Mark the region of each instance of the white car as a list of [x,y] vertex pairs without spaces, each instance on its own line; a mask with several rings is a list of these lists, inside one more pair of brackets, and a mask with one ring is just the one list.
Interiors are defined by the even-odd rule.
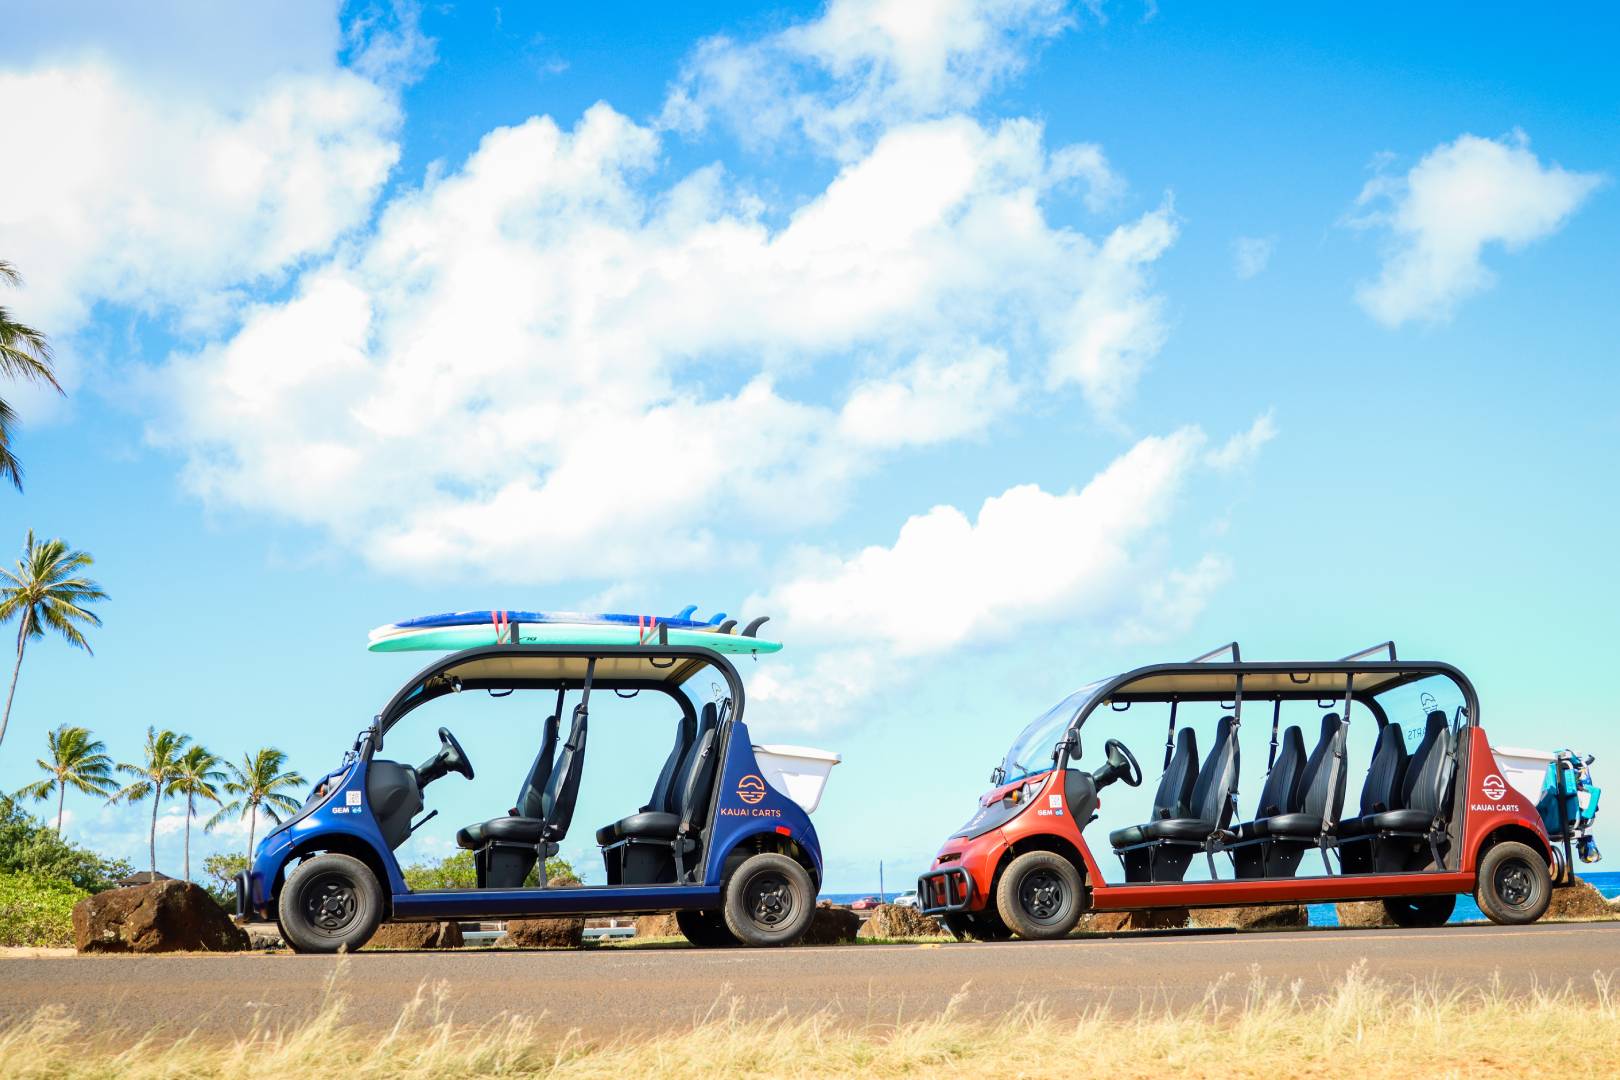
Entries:
[[897,895],[891,903],[895,906],[913,908],[918,908],[919,904],[917,891],[909,891],[904,893]]

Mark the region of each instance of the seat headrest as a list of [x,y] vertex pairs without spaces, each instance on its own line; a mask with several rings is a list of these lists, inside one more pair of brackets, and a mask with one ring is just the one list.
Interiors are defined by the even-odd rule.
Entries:
[[1430,731],[1434,731],[1438,729],[1445,729],[1449,727],[1449,722],[1444,711],[1436,709],[1429,712],[1426,718],[1426,733]]
[[713,730],[718,725],[718,709],[715,703],[709,702],[702,707],[698,729],[699,734]]

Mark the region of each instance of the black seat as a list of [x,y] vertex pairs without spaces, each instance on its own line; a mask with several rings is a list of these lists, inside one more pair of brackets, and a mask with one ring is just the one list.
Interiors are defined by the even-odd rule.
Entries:
[[688,857],[701,851],[702,831],[712,792],[719,750],[719,731],[712,727],[700,734],[682,771],[676,793],[679,813],[645,812],[630,816],[598,832],[598,839],[604,843],[604,857],[610,886],[686,881]]
[[[1270,877],[1293,876],[1306,849],[1326,846],[1323,823],[1336,821],[1342,808],[1345,725],[1336,713],[1324,715],[1317,744],[1298,772],[1292,795],[1284,804],[1270,800],[1262,793],[1262,808],[1281,806],[1280,812],[1264,814],[1223,834],[1220,845],[1228,849],[1234,861],[1234,872],[1240,877]],[[1285,739],[1283,754],[1303,754],[1303,740],[1296,727],[1289,730],[1297,735],[1296,747],[1291,753]],[[1286,780],[1280,780],[1274,796],[1285,789]]]
[[1374,750],[1373,758],[1362,790],[1358,816],[1340,822],[1337,831],[1342,836],[1358,836],[1369,831],[1371,819],[1379,815],[1404,809],[1402,793],[1409,763],[1402,730],[1398,723],[1388,723],[1381,729]]
[[[1181,728],[1177,733],[1173,753],[1156,791],[1151,816],[1156,820],[1188,817],[1199,760],[1195,731],[1189,726]],[[1110,842],[1116,849],[1144,842],[1147,838],[1144,832],[1145,825],[1135,825],[1110,832]]]
[[1125,864],[1127,881],[1180,881],[1193,855],[1199,850],[1212,853],[1232,815],[1240,767],[1240,755],[1236,735],[1237,719],[1228,715],[1218,723],[1215,742],[1198,773],[1184,816],[1155,819],[1136,827],[1117,831],[1116,852]]
[[683,714],[677,726],[675,740],[657,778],[647,803],[641,808],[641,812],[658,811],[671,812],[676,779],[680,767],[695,741],[697,729],[697,718],[690,714]]
[[648,804],[638,812],[597,830],[596,837],[598,844],[607,846],[629,835],[653,836],[667,830],[667,837],[673,837],[679,822],[680,800],[691,771],[697,765],[697,744],[718,726],[718,709],[712,702],[704,706],[695,725],[691,718],[683,717],[677,744],[685,743],[673,769],[667,759],[664,767],[668,777],[661,773]]
[[1443,866],[1444,849],[1449,845],[1446,827],[1449,816],[1449,795],[1455,767],[1456,747],[1445,713],[1434,710],[1427,715],[1424,739],[1407,763],[1400,787],[1401,805],[1395,808],[1362,815],[1344,823],[1339,831],[1341,856],[1347,872],[1396,872]]
[[[554,763],[544,770],[538,758],[519,794],[517,810],[527,811],[467,826],[456,833],[456,842],[460,847],[474,851],[479,888],[519,888],[542,855],[554,856],[571,823],[582,771],[587,735],[587,713],[583,704],[575,708],[569,735]],[[555,744],[556,716],[548,720],[548,735],[543,741],[542,754],[549,759],[545,743]],[[537,788],[533,781],[544,771],[544,787]]]

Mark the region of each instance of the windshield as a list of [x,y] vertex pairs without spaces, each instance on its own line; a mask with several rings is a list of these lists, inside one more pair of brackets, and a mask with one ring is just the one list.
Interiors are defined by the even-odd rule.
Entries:
[[1053,762],[1053,749],[1060,740],[1074,718],[1094,694],[1107,680],[1099,680],[1083,687],[1067,696],[1027,726],[1015,740],[1000,765],[1001,773],[1000,783],[1011,783],[1031,774],[1050,768]]

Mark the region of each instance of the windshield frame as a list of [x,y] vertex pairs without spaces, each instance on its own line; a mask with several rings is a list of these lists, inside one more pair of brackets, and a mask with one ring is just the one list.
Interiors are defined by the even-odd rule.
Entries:
[[1075,721],[1090,705],[1098,692],[1115,680],[1111,676],[1085,685],[1067,695],[1025,726],[1014,740],[996,768],[994,782],[998,785],[1009,784],[1052,769],[1056,761],[1055,748],[1075,725]]

